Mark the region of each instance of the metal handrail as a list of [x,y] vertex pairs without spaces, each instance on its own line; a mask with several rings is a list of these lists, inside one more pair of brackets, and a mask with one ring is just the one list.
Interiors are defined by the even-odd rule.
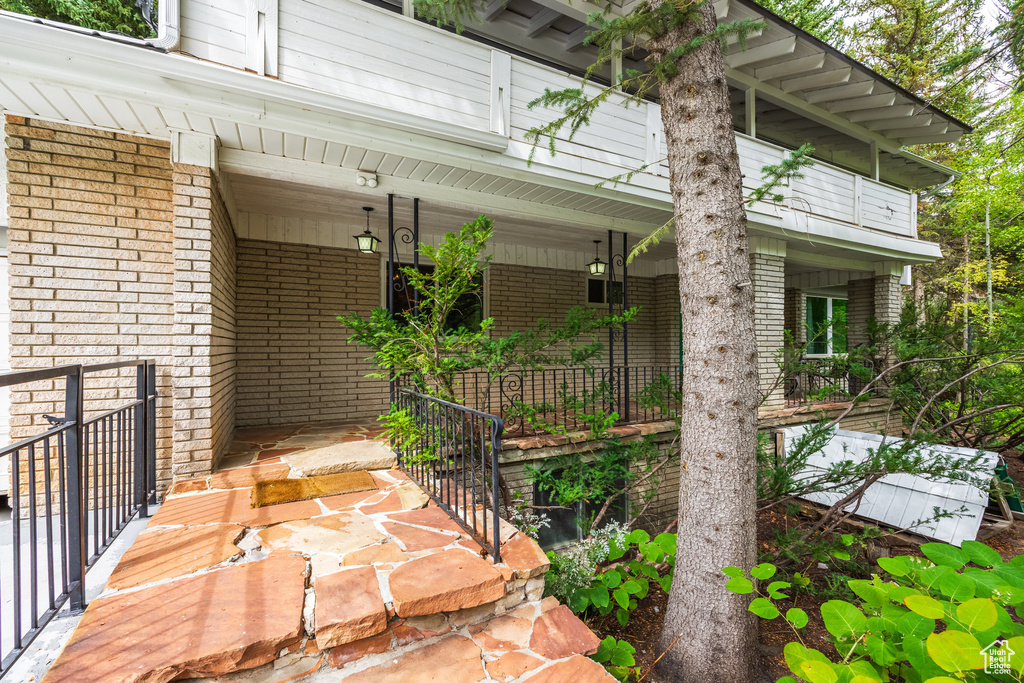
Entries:
[[[64,416],[45,416],[52,425],[40,433],[0,448],[0,454],[11,457],[11,556],[0,558],[0,562],[12,562],[13,598],[3,603],[0,627],[0,679],[59,610],[68,602],[73,611],[84,609],[86,572],[134,516],[148,517],[150,498],[155,495],[155,445],[156,369],[155,360],[127,360],[87,366],[69,365],[0,374],[0,387],[12,387],[48,380],[64,379]],[[135,399],[86,419],[84,413],[87,394],[85,375],[123,368],[135,368]],[[23,536],[23,526],[27,526],[27,544]],[[41,548],[45,550],[45,567],[41,559]]]
[[[397,454],[399,467],[423,488],[431,499],[490,553],[496,563],[500,562],[500,522],[498,457],[504,425],[500,417],[482,411],[400,387],[396,395],[398,408],[409,412],[416,429],[415,437],[400,443],[392,440],[392,447]],[[481,519],[477,508],[484,512]]]

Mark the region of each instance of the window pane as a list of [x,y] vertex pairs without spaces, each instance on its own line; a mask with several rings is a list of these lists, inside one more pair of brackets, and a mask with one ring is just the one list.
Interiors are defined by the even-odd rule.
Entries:
[[848,349],[847,336],[847,300],[841,299],[832,299],[832,345],[833,353],[847,353]]
[[[554,509],[537,511],[547,516],[549,525],[540,529],[538,533],[538,543],[545,549],[566,543],[578,541],[579,532],[576,521],[576,509]],[[541,490],[538,485],[534,484],[534,504],[540,506],[550,506],[557,505],[548,491]]]
[[604,295],[605,289],[605,281],[600,279],[593,278],[589,278],[587,284],[588,284],[587,295],[587,302],[591,304],[598,304],[607,303]]
[[827,299],[823,297],[807,297],[806,311],[807,315],[807,333],[809,342],[806,353],[813,354],[827,354],[828,350],[827,337]]

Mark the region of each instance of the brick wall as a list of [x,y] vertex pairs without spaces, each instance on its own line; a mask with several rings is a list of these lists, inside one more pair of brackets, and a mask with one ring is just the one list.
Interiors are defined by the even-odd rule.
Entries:
[[847,287],[847,309],[848,347],[852,349],[868,343],[868,334],[867,327],[868,321],[874,317],[874,279],[869,279],[849,280]]
[[779,373],[777,353],[784,345],[784,310],[785,306],[784,283],[784,257],[768,254],[752,253],[750,257],[752,279],[755,298],[755,331],[757,343],[759,379],[761,394],[772,391],[770,396],[761,405],[768,409],[784,406],[785,400],[781,386],[771,391],[771,387],[775,383]]
[[785,292],[785,301],[784,322],[785,330],[789,332],[795,345],[799,346],[806,342],[807,333],[806,322],[806,294],[798,288],[787,288]]
[[[171,227],[172,186],[168,144],[155,140],[10,116],[6,119],[9,216],[9,244],[11,319],[11,359],[14,370],[57,366],[63,364],[108,362],[116,358],[156,358],[158,367],[157,459],[159,487],[168,485],[170,472],[171,406],[170,390],[174,260]],[[14,439],[40,432],[45,424],[42,415],[63,413],[63,382],[44,382],[11,391],[11,434]],[[127,371],[88,376],[86,413],[93,414],[134,399],[134,376]]]
[[235,375],[235,296],[234,233],[211,170],[204,167],[175,164],[173,168],[174,236],[174,431],[173,473],[175,477],[191,477],[209,473],[228,445],[235,421],[234,379]]
[[657,323],[656,334],[656,363],[663,365],[676,365],[679,361],[679,320],[680,298],[678,284],[678,275],[673,274],[659,276],[655,279],[653,313]]
[[247,240],[238,240],[237,321],[238,328],[237,425],[242,426],[352,419],[374,419],[385,410],[387,402],[387,382],[365,377],[374,367],[364,359],[370,354],[366,348],[347,343],[348,335],[335,317],[354,311],[365,316],[381,302],[380,256],[362,255],[354,250]]

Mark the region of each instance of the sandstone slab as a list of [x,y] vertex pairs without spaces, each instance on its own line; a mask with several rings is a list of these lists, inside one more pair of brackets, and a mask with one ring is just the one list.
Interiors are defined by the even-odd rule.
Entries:
[[443,614],[435,614],[400,620],[390,627],[395,636],[395,647],[401,647],[410,643],[448,633],[451,629]]
[[341,645],[331,649],[328,655],[328,662],[330,666],[338,668],[349,662],[359,659],[366,655],[384,652],[390,649],[393,634],[389,631],[380,635]]
[[149,527],[177,525],[195,525],[217,523],[235,523],[250,527],[265,526],[287,521],[308,518],[321,513],[316,501],[302,501],[258,508],[252,508],[250,504],[250,489],[230,489],[168,499],[160,508],[149,522]]
[[512,569],[514,578],[519,579],[531,578],[545,574],[550,567],[550,562],[545,553],[535,541],[525,534],[520,532],[501,547],[500,553],[502,562]]
[[577,655],[565,660],[557,662],[524,679],[524,683],[566,683],[570,681],[574,683],[613,683],[616,679],[609,674],[600,664],[586,657]]
[[118,590],[142,585],[165,579],[184,576],[215,565],[234,557],[241,555],[242,551],[234,545],[246,529],[242,526],[233,524],[218,524],[193,527],[184,527],[145,532],[139,535],[131,547],[125,552],[107,583],[108,588]]
[[530,641],[530,649],[540,655],[553,660],[562,659],[576,654],[587,655],[595,653],[600,645],[600,640],[566,605],[561,605],[544,613],[535,621]]
[[465,531],[456,521],[440,508],[435,505],[421,509],[410,510],[387,515],[390,521],[399,522],[447,531],[460,535],[467,535]]
[[396,543],[388,542],[371,546],[346,554],[342,563],[345,566],[371,565],[377,563],[405,562],[409,558]]
[[392,467],[396,462],[396,457],[393,451],[385,445],[371,441],[359,441],[348,443],[336,443],[324,446],[311,448],[282,456],[283,461],[306,476],[312,476],[363,470],[386,469]]
[[525,673],[544,664],[544,660],[523,652],[510,652],[486,664],[486,668],[490,676],[499,683],[506,683],[521,676]]
[[443,533],[399,523],[386,522],[382,525],[388,533],[400,541],[407,552],[415,552],[442,548],[455,542],[457,537]]
[[399,658],[364,670],[346,678],[346,683],[476,683],[487,678],[483,667],[480,648],[469,639],[461,636],[452,636],[405,654]]
[[503,651],[508,652],[525,648],[529,642],[533,625],[532,620],[510,615],[503,615],[494,618],[483,624],[470,625],[468,630],[472,638],[486,651]]
[[209,485],[204,477],[199,479],[191,479],[179,481],[172,486],[168,492],[168,496],[207,490]]
[[499,599],[505,595],[505,583],[500,573],[487,561],[462,550],[452,549],[410,561],[396,568],[390,575],[388,581],[395,611],[398,616],[407,617],[459,610],[485,604]]
[[319,577],[314,583],[315,603],[314,613],[315,637],[320,648],[328,648],[377,635],[387,630],[387,613],[379,588],[376,572],[372,567],[359,567]]
[[47,683],[123,683],[221,675],[270,663],[281,649],[299,641],[302,631],[305,561],[298,557],[273,558],[222,569],[149,588],[92,601],[64,650],[43,679]]
[[214,473],[210,478],[210,489],[230,489],[252,487],[254,482],[288,478],[290,471],[288,465],[281,463],[252,465],[228,470],[224,470]]
[[[383,541],[385,537],[378,531],[369,518],[362,514],[352,512],[292,521],[274,525],[258,532],[258,536],[263,547],[275,552],[295,552],[310,556],[319,553],[342,555]],[[263,509],[272,509],[279,506],[271,506]]]

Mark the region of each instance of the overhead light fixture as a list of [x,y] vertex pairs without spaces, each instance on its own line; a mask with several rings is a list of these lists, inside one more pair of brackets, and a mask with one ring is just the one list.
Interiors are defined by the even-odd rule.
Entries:
[[594,240],[595,246],[595,260],[587,264],[588,269],[591,275],[598,276],[605,275],[607,264],[600,259],[599,254],[599,246],[602,240]]
[[380,240],[371,233],[369,226],[370,212],[374,211],[373,207],[361,207],[366,214],[366,228],[363,234],[354,236],[357,242],[358,251],[365,254],[375,254]]
[[373,188],[377,187],[378,183],[378,177],[376,173],[363,172],[357,172],[356,181],[357,185]]

